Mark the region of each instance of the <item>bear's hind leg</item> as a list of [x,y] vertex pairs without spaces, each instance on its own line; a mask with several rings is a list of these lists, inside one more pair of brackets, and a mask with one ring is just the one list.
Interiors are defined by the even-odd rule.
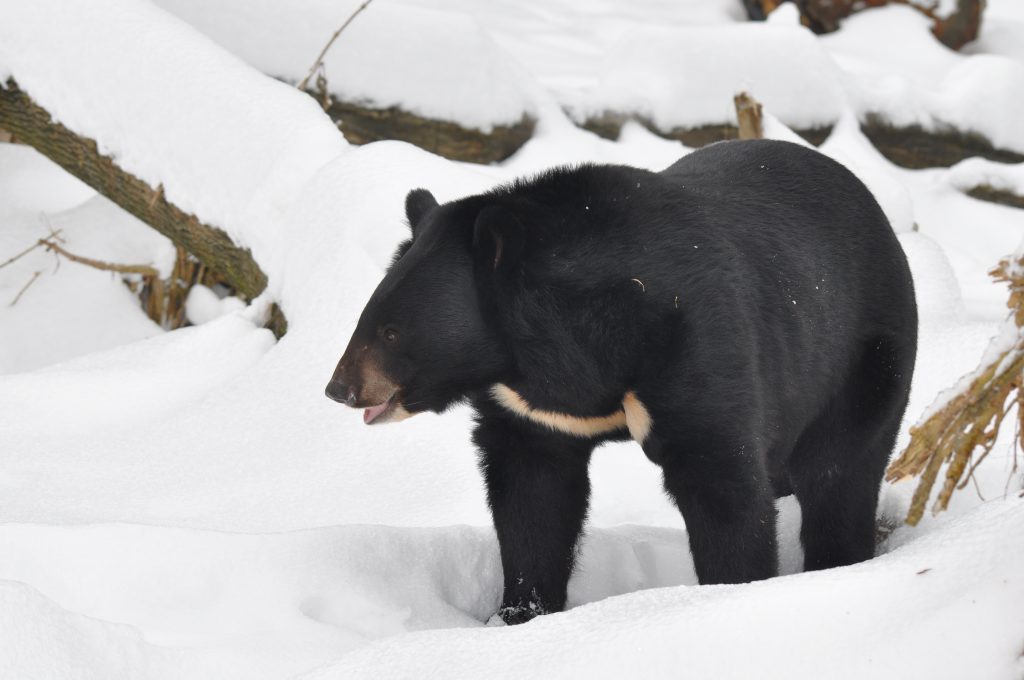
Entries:
[[804,570],[811,571],[853,564],[873,557],[875,546],[875,522],[878,497],[883,473],[893,449],[907,401],[910,370],[898,361],[890,343],[884,340],[871,343],[859,366],[845,385],[801,436],[787,465],[790,480],[802,512],[801,541],[805,550]]
[[499,615],[508,624],[523,623],[541,614],[561,611],[565,606],[568,581],[573,567],[577,542],[582,530],[589,502],[588,464],[594,446],[593,442],[543,430],[536,425],[501,415],[480,416],[473,438],[480,450],[480,460],[499,545],[504,578],[504,591]]
[[805,435],[798,444],[791,467],[791,477],[796,496],[800,504],[802,519],[800,536],[804,551],[804,571],[810,571],[848,565],[870,559],[874,554],[875,518],[881,477],[893,440],[874,432],[868,440],[848,432],[833,437],[834,427],[825,426],[819,421]]
[[645,447],[656,446],[664,449],[664,455],[658,454],[663,470],[664,485],[683,515],[687,530],[696,573],[701,584],[741,583],[769,578],[777,574],[776,515],[772,485],[762,461],[753,451],[753,446],[728,440],[702,441],[690,438],[662,445],[645,441]]

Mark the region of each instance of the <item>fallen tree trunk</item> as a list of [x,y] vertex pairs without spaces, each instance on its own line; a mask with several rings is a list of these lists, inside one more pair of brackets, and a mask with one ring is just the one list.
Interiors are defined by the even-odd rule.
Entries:
[[[382,109],[336,100],[310,90],[309,94],[327,104],[325,109],[350,143],[361,144],[386,139],[405,141],[452,160],[486,163],[498,162],[510,156],[532,137],[535,122],[528,117],[510,126],[496,126],[489,132],[466,128],[452,122],[424,118],[397,108]],[[948,128],[929,131],[920,126],[893,126],[878,114],[868,114],[861,123],[861,129],[876,148],[891,162],[907,168],[949,167],[969,157],[980,157],[1003,163],[1024,163],[1024,154],[997,147],[979,133]],[[661,137],[677,140],[694,149],[715,142],[744,137],[736,125],[729,123],[662,129],[640,114],[609,112],[577,122],[579,126],[607,139],[617,139],[625,122],[634,120]],[[831,126],[792,130],[814,146],[822,144],[831,132]],[[1012,205],[1017,204],[982,193],[976,197]]]
[[[505,160],[527,142],[533,134],[535,120],[524,116],[519,122],[509,125],[496,125],[489,131],[463,127],[454,122],[423,117],[396,107],[382,108],[334,99],[332,97],[324,110],[338,126],[347,141],[359,145],[386,139],[404,141],[451,160],[488,164]],[[322,101],[322,95],[311,91],[311,95]]]
[[[934,167],[949,167],[969,157],[979,157],[1002,163],[1024,163],[1024,154],[996,147],[980,133],[962,131],[952,128],[930,131],[918,126],[895,127],[879,116],[869,114],[861,124],[861,129],[871,142],[887,159],[900,166],[915,169]],[[737,126],[730,123],[712,124],[686,128],[661,129],[642,117],[626,114],[606,113],[579,123],[581,127],[608,139],[617,139],[625,121],[635,120],[655,134],[680,141],[687,146],[697,148],[712,143],[741,137]],[[831,126],[792,130],[814,146],[822,144],[831,132]]]
[[[162,186],[154,188],[121,168],[110,158],[100,154],[95,141],[78,135],[52,119],[49,113],[18,87],[12,78],[0,87],[0,126],[10,132],[17,141],[30,145],[85,183],[195,256],[238,294],[251,300],[264,291],[268,279],[248,250],[238,246],[220,229],[201,223],[196,216],[183,211],[165,198]],[[286,321],[280,309],[274,304],[267,326],[279,337],[286,331]]]
[[918,125],[897,127],[892,125],[879,116],[869,114],[861,124],[862,130],[875,147],[892,162],[903,167],[918,169],[933,167],[948,167],[970,157],[980,157],[1003,163],[1024,163],[1024,154],[996,147],[985,136],[975,132],[963,131],[950,127],[931,132]]
[[1005,189],[997,188],[987,184],[981,184],[965,191],[966,194],[974,198],[1007,206],[1024,209],[1024,197]]
[[[676,140],[691,148],[697,148],[716,142],[741,138],[738,126],[730,123],[710,124],[693,127],[678,127],[667,130],[658,128],[653,122],[641,116],[608,112],[576,123],[581,127],[604,138],[614,140],[618,138],[623,124],[630,120],[636,121],[653,133],[664,138]],[[794,132],[815,146],[819,145],[828,137],[832,127],[821,127],[819,128],[793,129]]]

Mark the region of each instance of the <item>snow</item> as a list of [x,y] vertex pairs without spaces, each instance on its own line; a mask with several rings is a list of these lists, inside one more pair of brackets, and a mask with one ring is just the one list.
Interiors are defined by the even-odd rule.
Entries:
[[956,241],[958,248],[947,251],[947,257],[958,277],[963,298],[971,304],[972,308],[987,316],[1001,318],[1005,316],[1006,288],[993,283],[988,273],[1002,257],[1016,250],[1021,237],[1021,221],[1018,209],[970,198],[954,188],[948,176],[956,176],[956,169],[946,170],[901,171],[899,175],[914,197],[915,218],[924,233],[941,241]]
[[[405,104],[407,109],[424,117],[461,121],[464,125],[488,131],[496,124],[514,124],[532,111],[519,70],[470,15],[465,13],[384,1],[359,14],[324,58],[324,69],[332,92],[347,101],[367,102],[380,109]],[[162,0],[158,3],[179,15],[260,70],[296,84],[305,77],[334,32],[362,4],[362,0],[331,3],[314,0],[288,2],[236,0],[212,4],[198,0]]]
[[[790,126],[820,120],[836,124],[822,150],[847,165],[869,185],[892,222],[912,266],[922,322],[918,369],[901,438],[940,391],[973,369],[1006,315],[1005,294],[985,273],[1024,238],[1019,211],[966,197],[958,188],[981,176],[1019,187],[1019,168],[970,161],[951,169],[904,170],[881,159],[856,127],[868,104],[925,121],[956,111],[964,123],[1018,139],[1009,112],[956,98],[987,89],[1005,98],[1017,76],[1006,55],[957,55],[935,46],[917,15],[896,7],[855,15],[832,37],[814,39],[783,13],[765,25],[739,26],[736,2],[449,2],[370,5],[341,40],[368,49],[354,29],[413,8],[394,31],[410,48],[392,62],[363,61],[366,94],[424,108],[427,88],[384,71],[440,49],[439,69],[460,52],[466,82],[446,84],[453,117],[488,125],[528,109],[538,116],[536,136],[506,162],[492,167],[453,163],[397,141],[350,148],[311,99],[255,71],[298,77],[348,9],[324,2],[293,5],[161,2],[238,55],[232,55],[181,20],[140,0],[102,0],[92,3],[0,3],[0,67],[62,122],[87,136],[178,204],[248,245],[270,279],[270,294],[244,309],[200,287],[187,305],[196,326],[165,333],[146,319],[122,283],[110,275],[35,250],[0,273],[0,676],[43,678],[495,677],[521,676],[872,677],[1020,677],[1024,502],[1011,448],[999,446],[977,471],[980,498],[969,488],[955,495],[948,513],[896,529],[870,563],[827,572],[800,575],[799,510],[792,498],[779,501],[781,578],[743,586],[696,587],[680,514],[661,492],[659,471],[631,444],[601,447],[590,466],[594,500],[567,611],[515,628],[486,628],[502,583],[497,549],[471,445],[467,408],[375,429],[323,397],[324,385],[396,243],[407,235],[401,203],[409,189],[422,185],[447,201],[556,164],[597,161],[662,169],[689,150],[630,122],[614,142],[577,129],[561,111],[570,102],[602,107],[599,83],[618,83],[606,96],[667,126],[728,113],[734,85],[755,83],[767,106],[767,135],[792,139]],[[170,245],[24,147],[0,144],[0,262],[59,228],[72,253],[168,268]],[[672,35],[739,50],[687,82],[679,74],[692,46],[672,44]],[[904,517],[913,485],[884,485],[879,513],[890,524]],[[288,314],[289,333],[276,343],[259,316],[272,296]],[[452,93],[485,86],[487,63],[507,97],[479,103]],[[789,75],[772,82],[751,61],[785,64]],[[629,78],[640,68],[669,85],[655,90]],[[36,270],[44,272],[13,307],[6,306]],[[911,34],[871,33],[889,22]],[[993,3],[1009,22],[1013,6]]]
[[899,169],[882,156],[861,132],[858,122],[852,113],[847,113],[837,123],[829,137],[822,145],[819,150],[843,164],[861,179],[872,192],[896,233],[903,233],[913,230],[915,225],[914,207],[910,192],[899,179]]
[[929,20],[908,6],[891,5],[880,9],[856,13],[844,22],[842,30],[821,38],[821,43],[845,73],[850,102],[861,118],[872,113],[895,125],[919,125],[928,130],[941,131],[952,128],[979,133],[989,139],[995,146],[1020,152],[1024,151],[1024,126],[1019,124],[1019,112],[1024,63],[1014,57],[996,53],[965,56],[943,46],[931,36]]
[[979,39],[963,47],[964,52],[975,53],[999,54],[1024,63],[1024,43],[1020,39],[1021,32],[1024,28],[1024,6],[1016,0],[990,0],[986,4],[984,19],[981,25]]
[[[158,334],[161,330],[140,312],[138,302],[115,275],[65,261],[39,247],[0,270],[0,374],[25,371]],[[75,254],[110,262],[151,265],[168,273],[175,254],[169,241],[78,182],[29,147],[0,144],[0,262],[19,253],[57,230],[65,248]],[[40,314],[39,309],[61,309],[61,314]]]
[[[1024,126],[1018,125],[1024,63],[1017,38],[1023,17],[1010,0],[987,11],[981,39],[959,55],[933,39],[930,20],[909,6],[893,5],[853,14],[838,32],[818,39],[800,25],[793,9],[784,4],[762,24],[746,23],[739,2],[669,3],[646,0],[626,4],[522,1],[495,2],[400,0],[372,5],[355,19],[328,53],[325,65],[331,92],[345,99],[366,102],[382,108],[400,103],[410,111],[484,129],[541,112],[552,100],[578,121],[610,112],[647,118],[663,131],[733,122],[732,94],[747,89],[790,128],[829,127],[849,105],[861,120],[873,113],[896,125],[917,124],[934,131],[956,126],[987,136],[995,145],[1024,153]],[[179,0],[157,0],[161,6],[189,22],[258,69],[293,82],[303,78],[331,34],[360,3],[353,0],[338,4],[309,0],[297,3]]]
[[245,303],[237,297],[231,296],[221,297],[213,290],[201,284],[196,284],[190,289],[186,301],[185,314],[190,324],[198,326],[234,312],[239,312],[244,309]]
[[983,134],[994,146],[1024,152],[1024,126],[1020,122],[1019,112],[1024,110],[1024,63],[993,55],[976,55],[955,66],[943,80],[936,105],[938,123],[958,129],[971,130]]
[[60,211],[72,208],[81,203],[92,195],[92,190],[53,164],[45,160],[32,148],[19,145],[7,145],[0,148],[0,208],[5,216],[19,212],[30,213],[46,210]]
[[608,111],[633,112],[650,119],[658,129],[667,131],[679,127],[694,127],[734,120],[732,95],[747,90],[789,126],[801,128],[826,127],[838,117],[844,93],[836,82],[841,76],[810,31],[797,27],[745,23],[695,28],[638,27],[621,37],[600,61],[600,75],[594,86],[565,102],[575,118],[581,121]]
[[[1024,526],[1019,502],[994,502],[971,518],[946,528],[942,537],[927,536],[871,562],[846,569],[841,577],[835,572],[807,573],[744,586],[686,587],[646,591],[570,611],[557,620],[548,617],[518,628],[466,631],[456,637],[442,630],[415,634],[369,646],[305,678],[503,677],[513,665],[517,677],[576,678],[581,677],[631,677],[639,671],[651,678],[703,677],[723,678],[862,677],[918,677],[927,658],[930,677],[1009,678],[1021,673],[1019,615],[1011,603],[1024,599],[1024,585],[1017,575],[1024,564],[1024,550],[1017,539]],[[992,541],[1006,546],[998,557],[977,559],[979,548]],[[973,633],[940,645],[953,626]]]

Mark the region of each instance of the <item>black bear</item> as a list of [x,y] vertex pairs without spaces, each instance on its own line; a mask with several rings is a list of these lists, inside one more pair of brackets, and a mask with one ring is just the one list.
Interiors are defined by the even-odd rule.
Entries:
[[589,508],[588,462],[596,444],[631,437],[663,472],[664,486],[684,516],[699,583],[740,583],[777,574],[774,497],[795,493],[801,507],[806,570],[847,565],[873,557],[875,511],[881,479],[905,410],[916,355],[917,313],[911,275],[903,252],[882,210],[862,183],[837,161],[792,143],[758,140],[715,144],[693,152],[660,173],[622,166],[587,165],[560,169],[440,206],[423,188],[410,192],[405,205],[411,232],[367,304],[326,391],[333,400],[364,409],[365,423],[396,421],[422,411],[439,411],[468,398],[477,413],[473,439],[478,448],[505,574],[500,618],[511,624],[563,609],[577,544]]

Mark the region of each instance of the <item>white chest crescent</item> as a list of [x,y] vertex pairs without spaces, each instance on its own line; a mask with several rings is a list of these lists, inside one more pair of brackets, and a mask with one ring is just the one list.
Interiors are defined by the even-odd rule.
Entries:
[[634,440],[641,443],[648,437],[652,423],[651,418],[646,408],[632,391],[627,391],[623,397],[621,409],[604,416],[576,416],[532,407],[518,392],[501,383],[494,385],[491,389],[492,396],[500,405],[519,416],[545,426],[552,430],[579,437],[591,437],[626,428]]

